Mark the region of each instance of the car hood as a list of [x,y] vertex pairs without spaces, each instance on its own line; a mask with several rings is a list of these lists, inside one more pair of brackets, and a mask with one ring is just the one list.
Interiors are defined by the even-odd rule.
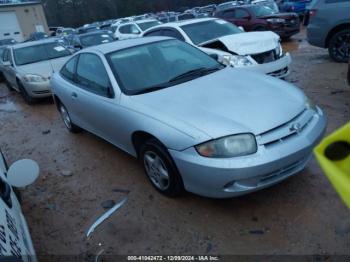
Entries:
[[182,84],[146,94],[131,97],[133,104],[141,110],[143,114],[147,114],[178,129],[189,128],[200,131],[212,138],[216,138],[232,134],[243,133],[251,133],[258,135],[281,125],[292,119],[305,109],[306,98],[302,91],[284,81],[242,69],[227,68],[217,72]]
[[219,41],[227,48],[230,53],[234,53],[240,55],[249,55],[261,53],[275,49],[278,45],[280,37],[276,34],[267,30],[266,32],[248,32],[230,35],[221,37],[217,39],[201,44],[200,46],[209,48],[215,46],[215,42]]
[[39,75],[44,77],[49,78],[53,75],[52,74],[60,70],[62,67],[71,56],[65,56],[67,57],[62,57],[60,58],[43,61],[36,63],[26,65],[18,66],[19,71],[23,74],[30,74]]

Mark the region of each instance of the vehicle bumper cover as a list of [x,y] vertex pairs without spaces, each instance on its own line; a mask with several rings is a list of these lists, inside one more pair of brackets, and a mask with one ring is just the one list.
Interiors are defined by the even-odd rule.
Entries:
[[50,81],[45,81],[43,82],[29,83],[27,82],[23,83],[24,86],[29,95],[32,97],[39,98],[52,96],[51,95]]
[[228,159],[211,159],[200,156],[193,147],[181,152],[173,150],[169,151],[175,162],[184,182],[185,190],[202,196],[214,198],[229,198],[246,194],[274,185],[302,171],[312,156],[312,151],[316,144],[320,141],[324,134],[327,122],[325,115],[320,109],[318,114],[315,115],[315,120],[307,126],[301,135],[297,135],[291,139],[285,141],[271,147],[259,146],[257,153],[247,156]]
[[244,67],[244,69],[247,69],[256,71],[273,76],[279,78],[283,78],[287,76],[290,72],[289,67],[292,61],[291,55],[287,52],[284,56],[277,60],[269,63],[262,64],[258,64],[250,66]]

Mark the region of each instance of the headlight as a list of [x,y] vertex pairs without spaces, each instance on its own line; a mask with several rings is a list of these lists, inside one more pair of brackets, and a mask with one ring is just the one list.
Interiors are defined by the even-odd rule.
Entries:
[[223,61],[219,61],[226,65],[230,65],[234,67],[242,67],[252,65],[252,63],[246,56],[232,55],[225,55],[220,59]]
[[257,146],[255,138],[252,134],[239,134],[218,139],[201,144],[195,147],[198,153],[202,156],[212,158],[228,158],[248,155],[257,152]]
[[28,74],[24,76],[24,81],[27,82],[43,82],[47,80],[46,78],[38,75],[36,75]]
[[284,23],[285,21],[285,19],[279,18],[270,18],[272,19],[267,19],[267,22],[272,23]]
[[316,112],[318,111],[317,108],[316,104],[312,101],[309,99],[307,99],[306,102],[306,108],[309,109],[310,109]]
[[280,57],[283,55],[283,51],[281,43],[279,41],[278,45],[275,50],[277,56]]

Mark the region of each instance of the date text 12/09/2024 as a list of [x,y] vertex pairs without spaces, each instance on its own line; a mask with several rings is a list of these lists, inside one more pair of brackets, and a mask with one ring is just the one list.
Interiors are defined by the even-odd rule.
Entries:
[[217,256],[200,255],[198,256],[128,256],[127,259],[129,261],[162,261],[166,262],[171,261],[187,261],[191,262],[198,261],[220,261],[220,258]]

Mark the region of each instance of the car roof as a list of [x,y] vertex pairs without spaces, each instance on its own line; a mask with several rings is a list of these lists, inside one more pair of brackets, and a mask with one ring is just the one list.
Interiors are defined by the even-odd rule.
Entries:
[[185,20],[177,21],[166,23],[150,28],[149,30],[150,32],[153,28],[154,29],[162,27],[178,27],[186,25],[195,24],[200,22],[211,21],[216,20],[221,18],[215,18],[209,17],[211,18],[197,18]]
[[105,54],[112,52],[121,50],[136,46],[140,46],[146,44],[153,43],[161,41],[173,39],[173,38],[166,37],[162,37],[154,36],[156,37],[137,38],[124,40],[120,40],[115,42],[107,43],[87,48],[80,52],[78,53],[92,51],[99,52]]
[[81,34],[77,34],[78,37],[93,35],[102,34],[108,34],[108,31],[106,30],[95,30],[97,31],[93,31]]
[[44,44],[52,43],[56,43],[56,40],[58,39],[47,38],[49,39],[45,39],[34,41],[25,42],[16,44],[11,46],[14,50],[15,49],[26,47],[39,45]]

